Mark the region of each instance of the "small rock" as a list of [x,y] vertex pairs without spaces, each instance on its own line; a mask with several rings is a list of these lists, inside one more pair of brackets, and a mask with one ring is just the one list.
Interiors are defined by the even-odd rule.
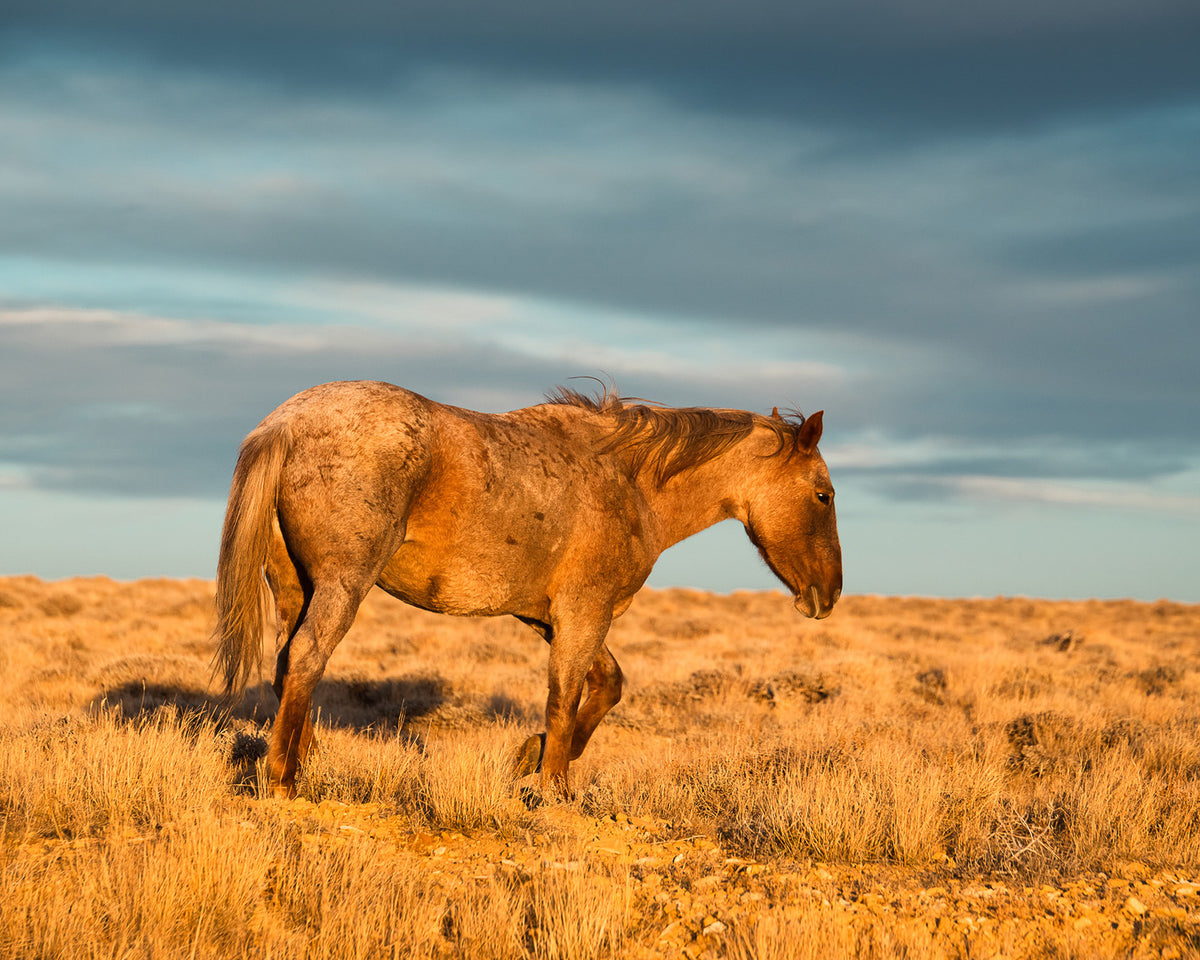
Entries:
[[716,920],[703,927],[702,932],[706,935],[722,934],[726,929],[726,925],[719,920]]
[[680,931],[682,927],[682,923],[679,919],[669,924],[659,933],[659,940],[668,940],[676,936]]
[[1136,916],[1140,916],[1146,913],[1147,909],[1144,903],[1134,896],[1130,896],[1123,907],[1126,911]]

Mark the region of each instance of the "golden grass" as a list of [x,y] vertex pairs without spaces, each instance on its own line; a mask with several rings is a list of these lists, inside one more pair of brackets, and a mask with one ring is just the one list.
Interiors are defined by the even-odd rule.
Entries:
[[[377,595],[369,598],[318,689],[319,742],[293,805],[260,798],[255,788],[274,699],[264,686],[218,723],[207,686],[212,586],[203,582],[0,579],[0,710],[0,957],[504,957],[689,956],[943,956],[936,924],[844,922],[834,881],[814,881],[801,892],[769,878],[823,863],[851,871],[889,870],[892,884],[966,884],[999,878],[1025,888],[1101,875],[1117,912],[1127,896],[1114,878],[1129,867],[1173,877],[1200,871],[1200,608],[1167,603],[845,598],[830,621],[802,621],[778,593],[717,596],[680,590],[645,593],[614,627],[609,641],[627,676],[627,694],[573,770],[576,801],[533,810],[507,777],[511,749],[540,724],[546,646],[516,621],[437,618]],[[1200,927],[1187,910],[1121,922],[1119,949],[1133,957],[1162,949],[1197,956]],[[1085,924],[1033,945],[1009,931],[972,942],[1002,955],[1087,955],[1100,949]],[[606,836],[628,826],[635,819],[647,841],[680,853],[637,857]],[[765,865],[752,883],[737,864]]]

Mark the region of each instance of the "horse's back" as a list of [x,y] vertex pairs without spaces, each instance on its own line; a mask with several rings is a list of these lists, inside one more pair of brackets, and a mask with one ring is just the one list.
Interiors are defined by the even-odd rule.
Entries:
[[330,427],[349,422],[361,423],[364,427],[386,426],[397,420],[418,422],[427,417],[434,402],[400,386],[380,381],[336,381],[313,386],[298,393],[282,403],[263,420],[262,425],[280,421],[311,426],[315,428]]
[[371,380],[326,384],[298,393],[264,420],[263,427],[286,422],[292,443],[279,488],[278,513],[288,549],[308,572],[371,565],[391,557],[380,581],[393,593],[419,605],[448,612],[494,612],[516,603],[522,613],[530,612],[530,597],[545,597],[555,572],[565,563],[586,562],[616,582],[630,578],[616,569],[631,561],[630,543],[641,538],[638,499],[611,459],[597,455],[599,432],[592,413],[550,404],[492,415],[437,403],[400,387]]

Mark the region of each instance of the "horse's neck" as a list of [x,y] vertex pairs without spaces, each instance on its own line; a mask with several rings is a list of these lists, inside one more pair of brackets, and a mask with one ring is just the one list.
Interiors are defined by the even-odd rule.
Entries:
[[661,551],[725,519],[734,518],[746,522],[742,473],[723,457],[677,474],[661,486],[648,482],[642,490],[656,521]]

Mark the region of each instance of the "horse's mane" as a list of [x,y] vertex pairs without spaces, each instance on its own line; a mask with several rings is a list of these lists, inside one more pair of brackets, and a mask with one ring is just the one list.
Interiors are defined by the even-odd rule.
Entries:
[[624,398],[606,386],[596,398],[560,385],[545,397],[548,403],[579,407],[612,419],[613,425],[603,451],[624,454],[634,475],[649,471],[659,486],[681,472],[712,460],[749,435],[756,426],[766,427],[776,434],[779,443],[773,455],[795,449],[804,416],[796,409],[784,416],[764,416],[747,411],[703,408],[671,408],[637,398]]

